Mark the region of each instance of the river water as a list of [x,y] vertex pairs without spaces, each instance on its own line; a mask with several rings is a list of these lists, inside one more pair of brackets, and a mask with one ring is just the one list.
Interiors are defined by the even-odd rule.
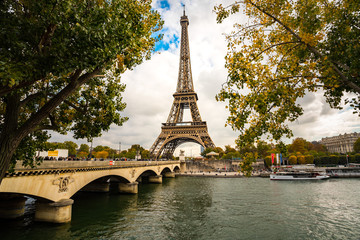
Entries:
[[26,215],[22,220],[0,222],[0,239],[142,239],[217,239],[360,239],[360,179],[332,179],[324,181],[308,182],[281,182],[271,181],[267,178],[220,178],[178,177],[174,179],[164,179],[163,184],[140,184],[138,195],[98,194],[81,193],[73,197],[74,201],[72,219],[71,223],[58,225],[34,222],[34,201],[30,199],[27,203]]

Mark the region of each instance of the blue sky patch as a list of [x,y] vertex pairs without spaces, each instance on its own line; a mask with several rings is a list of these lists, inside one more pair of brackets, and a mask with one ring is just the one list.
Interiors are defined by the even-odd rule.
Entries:
[[160,4],[160,8],[167,10],[170,10],[170,5],[168,1],[166,0],[162,0],[158,3]]
[[[160,51],[165,51],[169,49],[171,44],[175,44],[177,48],[180,42],[179,37],[174,34],[173,34],[170,40],[170,41],[165,42],[167,41],[162,40],[156,43],[155,48],[155,52]],[[166,29],[164,29],[160,32],[163,33],[167,32],[166,31]]]

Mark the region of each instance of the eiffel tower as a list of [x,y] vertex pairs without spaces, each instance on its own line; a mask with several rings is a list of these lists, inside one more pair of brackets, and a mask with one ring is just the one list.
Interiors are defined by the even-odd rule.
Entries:
[[[184,13],[180,20],[181,28],[182,28],[181,37],[180,56],[178,82],[176,91],[173,95],[174,99],[168,118],[166,123],[162,123],[161,132],[160,134],[150,149],[151,155],[157,159],[161,156],[164,158],[171,158],[176,148],[180,145],[186,142],[194,142],[199,144],[206,148],[208,147],[215,148],[215,146],[209,135],[206,122],[202,121],[197,104],[198,97],[194,89],[191,70],[188,31],[189,21],[184,9]],[[192,121],[187,122],[183,122],[183,117],[184,109],[190,109]]]

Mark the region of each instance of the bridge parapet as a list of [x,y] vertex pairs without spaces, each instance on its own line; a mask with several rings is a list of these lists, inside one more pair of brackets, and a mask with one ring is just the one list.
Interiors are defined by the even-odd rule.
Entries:
[[6,177],[26,176],[37,175],[56,174],[81,172],[94,171],[109,170],[125,168],[134,168],[148,166],[157,166],[166,165],[179,164],[179,161],[44,161],[38,166],[34,168],[22,166],[22,161],[17,161],[14,172],[7,172],[5,176]]

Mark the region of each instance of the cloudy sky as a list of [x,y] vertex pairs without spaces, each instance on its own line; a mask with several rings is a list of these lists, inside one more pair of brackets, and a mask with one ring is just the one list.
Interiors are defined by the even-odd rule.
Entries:
[[[219,91],[222,85],[226,80],[227,72],[224,67],[226,51],[226,43],[224,34],[231,32],[233,23],[241,21],[246,21],[246,17],[240,14],[231,17],[220,24],[216,24],[216,15],[213,11],[213,7],[220,3],[227,5],[231,0],[220,1],[208,0],[175,0],[161,1],[153,1],[153,8],[159,11],[164,21],[163,39],[156,47],[156,52],[150,60],[123,75],[122,80],[127,86],[124,95],[124,101],[128,104],[122,116],[128,116],[129,120],[122,127],[114,126],[101,137],[94,139],[93,145],[106,145],[118,150],[121,141],[121,150],[127,149],[134,144],[139,144],[148,150],[161,132],[161,123],[166,122],[173,100],[172,94],[176,91],[179,64],[180,18],[183,12],[182,4],[185,4],[186,12],[190,22],[188,30],[189,34],[191,63],[194,85],[199,98],[198,105],[202,119],[207,122],[209,133],[216,146],[223,147],[229,145],[235,146],[234,141],[239,133],[233,131],[230,127],[224,127],[228,113],[225,108],[225,103],[216,101],[215,96]],[[310,94],[299,101],[304,108],[304,115],[290,125],[295,137],[301,137],[310,141],[319,140],[323,137],[339,135],[343,133],[360,132],[360,124],[357,116],[352,114],[351,109],[339,110],[331,109],[320,93]],[[186,155],[199,156],[200,146],[196,144],[190,143],[179,146],[174,155],[178,155],[180,149],[185,150]],[[53,132],[50,141],[74,141],[79,144],[86,143],[86,140],[74,140],[71,133],[64,136]],[[190,115],[185,113],[185,120],[190,120]],[[282,139],[287,143],[291,143],[292,139]]]

